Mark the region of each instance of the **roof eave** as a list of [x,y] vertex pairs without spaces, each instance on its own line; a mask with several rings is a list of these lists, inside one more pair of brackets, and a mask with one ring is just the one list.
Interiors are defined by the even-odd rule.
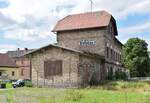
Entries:
[[53,29],[52,32],[58,32],[71,31],[81,30],[94,29],[103,28],[108,26],[109,25],[106,25],[102,26],[91,27],[87,28],[89,27],[85,28],[81,28],[69,29]]

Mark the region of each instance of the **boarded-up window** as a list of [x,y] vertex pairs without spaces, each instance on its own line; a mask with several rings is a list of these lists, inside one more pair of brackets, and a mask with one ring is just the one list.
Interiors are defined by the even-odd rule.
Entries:
[[45,61],[44,64],[44,74],[45,78],[47,78],[51,76],[61,75],[60,76],[62,75],[62,61],[60,60],[53,61],[47,60],[49,61]]
[[12,76],[16,75],[15,74],[14,70],[13,72],[12,70]]
[[107,47],[107,58],[109,58],[109,47]]
[[113,59],[113,50],[111,48],[111,59]]

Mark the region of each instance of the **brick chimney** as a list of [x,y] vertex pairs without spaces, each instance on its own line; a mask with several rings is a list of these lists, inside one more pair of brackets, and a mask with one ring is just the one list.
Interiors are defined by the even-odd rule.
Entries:
[[17,48],[17,56],[19,57],[20,48]]

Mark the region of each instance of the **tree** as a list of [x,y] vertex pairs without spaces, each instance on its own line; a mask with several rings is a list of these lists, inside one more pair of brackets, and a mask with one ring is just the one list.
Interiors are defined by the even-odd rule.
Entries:
[[124,46],[123,49],[123,61],[126,68],[130,70],[130,73],[131,77],[141,77],[150,76],[150,68],[149,64],[150,64],[149,60],[150,60],[148,55],[148,51],[147,47],[148,45],[145,41],[138,38],[131,38],[131,40],[130,38]]

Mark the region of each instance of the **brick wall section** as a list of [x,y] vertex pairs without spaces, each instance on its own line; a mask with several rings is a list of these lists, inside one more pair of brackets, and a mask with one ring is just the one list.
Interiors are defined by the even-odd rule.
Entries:
[[[77,66],[79,58],[78,53],[71,52],[69,51],[63,50],[60,48],[50,48],[52,47],[48,48],[42,52],[38,52],[33,55],[31,60],[32,64],[32,81],[34,85],[44,86],[49,87],[49,86],[64,87],[71,87],[79,85],[77,83]],[[44,61],[47,60],[62,60],[63,62],[63,75],[61,76],[54,76],[48,79],[44,79]],[[37,78],[38,80],[38,85],[37,82]]]
[[[96,29],[82,30],[70,31],[62,32],[58,32],[57,35],[58,45],[59,45],[75,49],[85,51],[83,50],[95,53],[102,55],[104,55],[105,49],[104,38],[105,32],[106,34],[106,29],[104,28],[100,28],[102,29]],[[88,47],[89,46],[84,47],[86,46],[81,46],[80,43],[81,40],[91,40],[95,41],[95,45],[90,46]]]
[[[19,78],[26,79],[30,79],[31,78],[30,75],[30,60],[27,58],[22,57],[18,58],[13,58],[17,65],[18,65],[19,69],[18,68],[19,72],[18,70],[19,74]],[[23,74],[23,75],[22,76],[22,74]]]
[[[30,79],[31,78],[30,73],[30,60],[27,58],[22,57],[18,58],[13,58],[13,59],[16,63],[19,68],[18,67],[19,72],[18,70],[19,74],[19,78],[24,79]],[[22,74],[23,74],[23,75],[22,76]]]
[[93,80],[95,85],[95,83],[99,83],[104,79],[103,76],[103,72],[104,74],[102,60],[100,59],[93,58],[81,55],[80,56],[79,60],[80,64],[78,68],[79,68],[78,72],[78,76],[79,84],[84,87],[88,86],[89,84],[90,86]]

